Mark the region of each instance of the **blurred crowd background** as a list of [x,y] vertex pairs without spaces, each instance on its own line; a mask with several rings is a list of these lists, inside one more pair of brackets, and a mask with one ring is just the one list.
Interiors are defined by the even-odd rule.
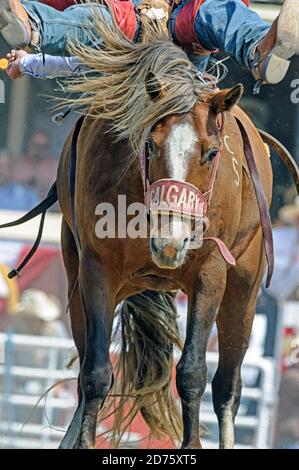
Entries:
[[[21,278],[8,282],[6,275],[27,254],[36,233],[22,235],[20,227],[17,236],[0,231],[0,336],[0,345],[6,353],[5,364],[0,365],[0,447],[32,447],[49,445],[49,440],[41,441],[41,435],[48,436],[49,420],[45,418],[44,406],[38,406],[33,418],[28,418],[37,398],[58,379],[70,377],[65,367],[71,346],[69,320],[67,313],[66,282],[59,246],[59,233],[46,239]],[[273,202],[271,208],[274,231],[276,267],[271,289],[261,288],[248,356],[255,366],[247,368],[244,378],[247,389],[258,390],[255,397],[253,392],[243,401],[241,415],[261,418],[264,405],[269,413],[269,428],[265,429],[267,446],[283,448],[299,448],[299,202],[288,172],[274,152],[271,152],[274,180]],[[3,222],[9,220],[13,211],[27,212],[44,197],[55,179],[59,158],[63,143],[77,118],[76,114],[70,115],[60,126],[52,122],[53,97],[62,96],[61,85],[57,80],[34,80],[27,77],[13,82],[0,70],[0,79],[5,83],[5,103],[0,103],[0,215]],[[223,82],[223,86],[230,86],[238,82],[244,83],[246,91],[241,103],[258,127],[272,134],[284,144],[299,163],[299,104],[291,100],[295,80],[299,80],[299,57],[295,57],[285,82],[274,87],[263,87],[259,97],[252,97],[253,78],[229,58],[225,63],[230,72]],[[55,429],[51,443],[60,435],[56,427],[65,427],[74,408],[74,381],[59,386],[50,394],[51,411],[50,423]],[[261,358],[266,359],[274,372],[267,390],[270,396],[266,406],[257,393],[263,394],[261,370],[258,366]],[[255,426],[247,419],[237,432],[239,445],[256,447],[252,430],[258,428],[259,422]],[[254,7],[269,21],[276,17],[280,2],[252,2]],[[178,294],[178,322],[184,336],[186,313],[186,296]],[[217,354],[217,331],[215,327],[210,338],[209,352]],[[4,57],[10,47],[0,38],[0,57]],[[59,221],[59,206],[54,206],[52,220]],[[208,426],[213,436],[215,425],[208,420]],[[24,339],[13,339],[15,335],[23,335]],[[30,422],[30,427],[22,426],[26,420]]]

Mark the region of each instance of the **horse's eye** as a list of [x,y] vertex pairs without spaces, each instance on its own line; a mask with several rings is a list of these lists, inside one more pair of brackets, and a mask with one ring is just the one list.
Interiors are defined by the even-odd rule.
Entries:
[[215,157],[217,156],[219,149],[217,148],[210,148],[205,154],[203,158],[202,163],[208,163],[212,162]]
[[157,146],[153,139],[149,139],[147,142],[147,148],[150,155],[151,156],[155,156],[157,153]]

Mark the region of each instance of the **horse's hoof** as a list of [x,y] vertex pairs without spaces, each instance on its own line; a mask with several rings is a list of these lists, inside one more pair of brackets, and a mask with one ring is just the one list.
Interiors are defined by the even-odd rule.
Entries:
[[182,444],[181,449],[202,449],[202,446],[200,441],[199,440],[197,441],[192,442],[185,444],[187,445]]
[[[98,405],[89,404],[89,407],[88,404],[83,418],[81,427],[80,432],[80,436],[78,442],[78,449],[95,449],[96,431],[95,432],[96,427],[97,413]],[[90,408],[92,412],[88,414],[88,408]]]

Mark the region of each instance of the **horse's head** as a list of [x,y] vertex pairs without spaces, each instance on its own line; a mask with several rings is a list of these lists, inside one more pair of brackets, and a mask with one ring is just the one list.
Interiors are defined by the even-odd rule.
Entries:
[[[221,126],[223,113],[230,110],[239,100],[243,91],[242,85],[237,85],[232,88],[207,94],[198,101],[190,112],[180,115],[170,115],[164,118],[151,129],[147,138],[146,149],[146,154],[148,186],[148,204],[151,209],[156,205],[157,210],[150,210],[152,219],[150,238],[150,245],[153,261],[161,268],[175,269],[183,264],[188,249],[192,238],[192,218],[205,220],[202,216],[201,196],[205,194],[209,187],[213,171],[213,162],[221,148]],[[156,83],[154,87],[147,86],[147,90],[152,99],[156,101],[163,88],[159,92],[159,87]],[[182,213],[170,210],[163,210],[163,203],[174,204]],[[192,211],[198,203],[197,211]],[[151,76],[151,84],[154,82]]]
[[[73,52],[81,58],[83,62],[97,73],[74,81],[67,89],[76,95],[75,106],[86,108],[92,117],[108,120],[109,129],[119,141],[128,142],[133,155],[141,154],[144,171],[143,180],[146,197],[146,205],[155,220],[151,227],[151,246],[152,256],[156,264],[163,268],[174,269],[183,264],[188,248],[195,248],[196,243],[190,244],[194,232],[189,221],[201,221],[208,225],[204,218],[208,201],[204,201],[214,167],[213,161],[219,161],[216,157],[221,141],[219,126],[221,122],[221,113],[231,108],[238,100],[242,92],[242,85],[219,92],[213,91],[218,79],[212,76],[208,77],[199,73],[183,50],[152,27],[150,31],[151,40],[143,42],[128,41],[120,32],[118,28],[113,28],[101,20],[97,25],[98,32],[106,47],[88,48],[74,47]],[[123,171],[124,159],[118,157],[119,171]],[[200,234],[200,223],[195,227]],[[199,234],[196,240],[202,240]]]

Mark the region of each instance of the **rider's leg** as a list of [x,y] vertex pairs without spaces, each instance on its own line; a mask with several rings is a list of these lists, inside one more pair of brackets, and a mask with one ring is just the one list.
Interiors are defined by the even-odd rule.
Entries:
[[[252,10],[246,6],[242,0],[206,0],[200,7],[196,16],[194,24],[195,33],[198,41],[203,48],[210,50],[219,49],[226,52],[241,64],[251,69],[257,79],[262,79],[270,83],[276,83],[283,79],[287,71],[289,64],[288,60],[295,52],[299,52],[299,0],[286,0],[279,16],[272,26],[265,22]],[[178,17],[180,10],[174,12],[175,19],[173,30],[176,31],[175,26],[178,21]],[[182,8],[188,8],[185,4]]]
[[218,49],[226,52],[237,60],[238,63],[249,66],[250,51],[253,45],[263,38],[269,30],[270,26],[264,21],[251,9],[246,6],[242,0],[206,0],[200,7],[194,24],[196,35],[200,43],[206,48],[211,50]]
[[[109,22],[112,20],[109,11],[105,6],[98,4],[89,5],[85,4],[80,4],[72,6],[61,12],[44,4],[34,1],[22,1],[20,4],[19,0],[1,0],[0,7],[0,30],[6,40],[14,47],[19,47],[24,45],[33,47],[35,50],[54,55],[63,55],[67,54],[67,45],[69,41],[76,42],[87,45],[91,45],[101,40],[95,36],[96,33],[92,24],[95,9],[101,13],[105,22]],[[19,44],[21,37],[24,37],[23,44]],[[7,18],[8,24],[4,25]]]
[[0,31],[3,36],[12,47],[23,47],[28,45],[32,37],[32,30],[28,15],[26,11],[22,5],[19,0],[0,0]]

